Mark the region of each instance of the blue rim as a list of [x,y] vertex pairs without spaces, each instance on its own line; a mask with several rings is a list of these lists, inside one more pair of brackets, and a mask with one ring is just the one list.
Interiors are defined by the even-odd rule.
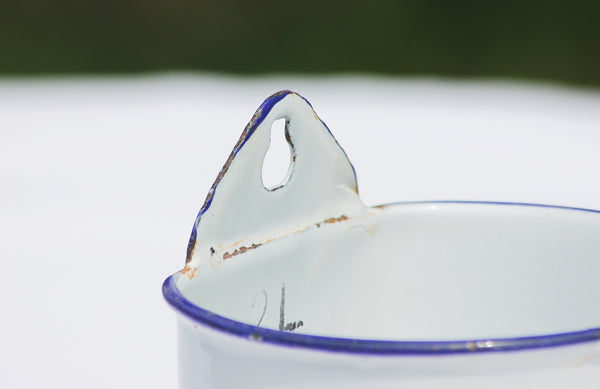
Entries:
[[[312,108],[310,102],[297,93],[289,90],[281,90],[268,97],[258,108],[250,121],[246,126],[240,138],[231,153],[226,164],[223,168],[211,187],[203,205],[198,213],[193,226],[188,243],[186,262],[190,260],[196,241],[197,235],[197,227],[203,214],[205,214],[210,207],[215,193],[224,174],[228,168],[227,166],[238,153],[271,111],[274,106],[285,97],[291,94],[295,95],[301,98]],[[326,124],[320,118],[319,120],[329,132],[336,143],[337,143],[330,130]],[[355,174],[354,167],[351,165],[354,174]],[[341,147],[339,148],[345,153]]]
[[[527,337],[478,339],[450,341],[393,341],[340,338],[300,334],[269,329],[243,323],[224,317],[199,307],[185,298],[180,292],[175,283],[174,274],[165,280],[162,287],[164,297],[175,310],[197,323],[228,334],[277,345],[335,352],[384,355],[439,354],[510,351],[552,347],[600,340],[600,327],[579,331]],[[419,204],[474,204],[536,207],[599,213],[600,211],[589,209],[549,205],[522,203],[474,201],[421,201],[395,203],[386,205]]]

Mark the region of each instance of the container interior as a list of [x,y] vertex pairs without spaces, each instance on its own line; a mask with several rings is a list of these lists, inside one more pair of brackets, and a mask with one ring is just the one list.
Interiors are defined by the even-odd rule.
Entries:
[[185,297],[196,305],[219,315],[248,324],[298,333],[345,338],[418,341],[518,337],[562,333],[600,327],[600,213],[555,207],[485,203],[440,203],[399,204],[380,207],[361,220],[349,219],[314,227],[293,235],[281,238],[223,261],[222,267],[201,267],[191,279],[184,273],[176,274],[176,285]]

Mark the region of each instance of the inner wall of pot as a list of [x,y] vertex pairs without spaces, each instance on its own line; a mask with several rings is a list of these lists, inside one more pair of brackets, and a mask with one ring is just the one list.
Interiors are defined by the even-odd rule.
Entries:
[[576,331],[600,326],[600,213],[535,206],[441,203],[387,205],[367,223],[338,222],[286,237],[226,260],[219,269],[201,268],[191,280],[181,273],[177,278],[178,287],[186,297],[199,307],[238,321],[263,327],[316,335],[370,339],[403,340],[447,340],[540,335]]

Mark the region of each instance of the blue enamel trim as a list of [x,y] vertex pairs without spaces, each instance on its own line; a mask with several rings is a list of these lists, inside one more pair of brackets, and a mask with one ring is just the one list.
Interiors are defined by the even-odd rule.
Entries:
[[[284,90],[274,94],[268,98],[259,106],[250,122],[247,125],[242,136],[232,151],[231,155],[235,156],[254,132],[256,129],[264,120],[276,103],[280,101],[288,95],[295,92]],[[203,215],[210,206],[212,200],[212,196],[209,196],[197,216],[197,220]],[[193,235],[195,238],[196,228],[194,224]],[[219,180],[217,180],[213,185],[213,189],[215,188]]]
[[205,201],[196,218],[189,238],[187,250],[187,260],[189,260],[197,238],[197,225],[202,216],[210,207],[215,192],[222,177],[227,170],[228,166],[250,137],[267,116],[276,103],[280,101],[288,95],[295,93],[288,90],[282,90],[272,95],[265,100],[255,112],[252,118],[245,128],[240,138],[231,153],[226,164],[213,184],[207,196]]
[[[482,352],[499,352],[553,347],[600,340],[600,327],[578,331],[546,335],[525,337],[447,341],[392,341],[339,338],[292,333],[263,328],[243,323],[221,316],[197,306],[185,298],[180,292],[175,283],[174,274],[164,281],[162,289],[164,297],[175,310],[193,321],[220,331],[245,338],[283,346],[296,347],[327,351],[360,354],[395,355],[406,355],[417,354],[421,355]],[[401,202],[386,205],[421,204],[471,204],[536,207],[599,213],[598,210],[560,206],[523,203],[472,201],[421,201],[419,202]]]
[[[310,102],[300,95],[290,90],[282,90],[268,97],[259,107],[255,112],[252,118],[245,128],[240,138],[229,156],[228,160],[211,187],[203,205],[198,214],[193,225],[188,244],[186,257],[186,261],[190,261],[197,237],[197,227],[202,215],[209,209],[220,181],[226,173],[230,164],[247,141],[268,115],[274,106],[280,101],[288,95],[293,94],[301,98],[312,108]],[[331,132],[325,123],[319,119],[336,142],[337,143]],[[353,165],[351,165],[354,175],[356,175]]]

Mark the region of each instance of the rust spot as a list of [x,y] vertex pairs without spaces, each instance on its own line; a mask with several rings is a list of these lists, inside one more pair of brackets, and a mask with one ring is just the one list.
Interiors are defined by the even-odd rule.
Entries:
[[198,269],[195,267],[189,267],[187,266],[180,272],[188,277],[188,279],[192,279],[195,275]]
[[250,340],[257,341],[262,341],[263,339],[261,335],[259,334],[250,334],[249,337]]
[[186,252],[186,265],[190,262],[194,254],[195,250],[196,241],[193,236],[191,236],[189,242],[188,240],[188,244]]
[[289,133],[289,123],[290,123],[289,119],[286,118],[284,135],[286,140],[288,143],[289,144],[293,146],[292,144],[291,137]]
[[[237,255],[245,253],[250,250],[255,249],[261,246],[271,242],[285,236],[289,236],[297,233],[305,231],[310,228],[311,225],[288,233],[282,236],[277,237],[264,241],[260,243],[254,243],[249,246],[242,246],[238,248],[231,252],[227,251],[222,255],[222,259],[226,260],[231,258]],[[325,224],[332,224],[344,221],[349,220],[349,217],[345,215],[342,215],[338,217],[332,217],[320,222],[313,224],[318,228]],[[230,245],[225,247],[230,247],[234,245]],[[211,254],[213,253],[211,250]]]
[[285,133],[285,138],[289,145],[291,150],[291,158],[293,163],[297,162],[296,161],[296,156],[295,147],[292,141],[289,131],[290,121],[286,118],[284,135]]
[[323,223],[330,224],[331,224],[343,221],[348,220],[348,217],[344,215],[339,216],[341,217],[334,218],[336,217],[329,218],[323,221]]
[[318,116],[314,110],[313,109],[313,114],[316,120],[320,120]]
[[243,246],[235,250],[231,253],[227,252],[224,253],[222,257],[224,259],[228,259],[234,256],[245,253],[246,252],[251,249],[255,249],[261,246],[262,244],[263,243],[259,244],[253,244],[250,246]]
[[350,218],[345,215],[340,215],[342,216],[329,218],[321,222],[315,223],[316,228],[320,228],[322,224],[333,224],[339,222],[345,221],[349,219]]

